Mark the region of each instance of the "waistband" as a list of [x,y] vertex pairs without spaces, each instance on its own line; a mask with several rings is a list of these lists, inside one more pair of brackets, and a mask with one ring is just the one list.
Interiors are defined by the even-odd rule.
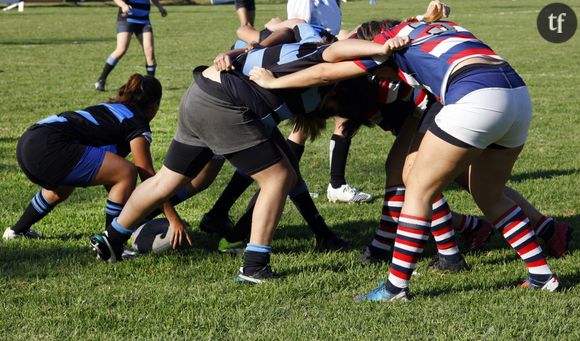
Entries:
[[473,64],[465,66],[451,76],[448,83],[445,103],[446,105],[455,103],[464,96],[474,91],[485,88],[494,88],[513,89],[526,86],[526,84],[513,68],[508,63],[496,64],[498,65],[482,64]]
[[223,101],[229,102],[230,100],[226,93],[224,91],[220,83],[214,81],[203,76],[202,72],[208,67],[206,66],[197,66],[193,71],[193,76],[195,81],[199,88],[208,94],[219,99]]

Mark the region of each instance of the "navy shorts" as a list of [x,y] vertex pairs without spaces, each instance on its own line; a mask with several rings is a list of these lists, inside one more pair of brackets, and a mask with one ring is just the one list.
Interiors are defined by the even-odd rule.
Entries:
[[126,32],[135,33],[136,35],[140,35],[145,32],[152,32],[152,28],[151,24],[144,24],[132,23],[125,21],[117,21],[116,32],[119,33]]
[[59,185],[78,187],[87,187],[92,183],[102,165],[106,152],[106,148],[98,148],[90,146],[87,146],[82,157],[70,173],[61,181]]

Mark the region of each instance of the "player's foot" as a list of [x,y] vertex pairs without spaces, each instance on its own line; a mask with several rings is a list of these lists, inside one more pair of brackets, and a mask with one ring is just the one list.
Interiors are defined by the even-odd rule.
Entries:
[[389,264],[392,258],[392,254],[388,251],[379,249],[369,244],[363,251],[359,257],[360,261],[365,264]]
[[359,295],[354,297],[352,301],[359,302],[365,301],[380,302],[386,302],[400,300],[404,301],[408,300],[407,294],[407,290],[401,290],[400,292],[396,293],[389,291],[386,287],[382,279],[378,287],[365,294]]
[[461,254],[459,260],[454,262],[450,261],[446,258],[439,255],[428,265],[429,270],[440,272],[453,273],[463,271],[470,270],[470,266],[466,262],[463,256]]
[[559,258],[565,255],[569,250],[569,244],[572,237],[572,230],[571,225],[563,222],[554,221],[554,224],[552,236],[545,241],[546,250],[549,254],[555,258]]
[[259,284],[277,279],[276,275],[268,264],[259,270],[253,273],[249,273],[245,272],[243,267],[240,267],[236,278],[236,282],[240,283]]
[[474,230],[469,231],[461,232],[461,236],[463,247],[464,252],[476,251],[482,249],[489,239],[494,229],[493,225],[484,219],[479,219],[477,226]]
[[90,237],[90,243],[93,249],[97,254],[97,259],[113,263],[122,260],[123,246],[122,244],[116,245],[110,242],[107,236],[106,232]]
[[327,189],[327,199],[332,203],[340,202],[353,203],[364,203],[368,202],[372,200],[372,196],[369,194],[360,191],[354,188],[347,184],[343,185],[338,188],[334,189],[330,183]]
[[27,230],[28,231],[18,233],[13,230],[9,227],[4,231],[3,235],[3,239],[6,240],[11,240],[21,238],[34,239],[38,239],[42,238],[42,235],[38,232],[31,229]]
[[226,238],[222,238],[219,240],[218,247],[218,251],[221,253],[235,255],[242,255],[244,252],[246,245],[246,243],[242,241],[232,242],[228,242]]
[[542,284],[534,283],[531,278],[526,279],[520,286],[520,287],[524,288],[528,288],[540,290],[545,290],[550,292],[554,292],[559,290],[560,284],[558,279],[556,275],[552,275],[552,277],[546,282]]
[[96,90],[99,91],[105,91],[105,80],[99,79],[94,85]]
[[227,215],[222,217],[216,218],[208,213],[203,215],[199,225],[200,230],[210,234],[216,234],[220,236],[224,236],[228,234],[233,228],[234,224],[231,218]]
[[321,251],[345,251],[351,248],[350,247],[349,243],[337,236],[333,234],[331,236],[324,238],[316,238],[316,250]]

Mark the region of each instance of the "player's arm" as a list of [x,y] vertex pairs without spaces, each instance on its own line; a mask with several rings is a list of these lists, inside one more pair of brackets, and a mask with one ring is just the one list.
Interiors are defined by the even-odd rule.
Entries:
[[[250,79],[262,87],[268,89],[296,88],[307,87],[330,83],[359,76],[364,74],[368,71],[352,61],[342,61],[334,63],[321,63],[300,71],[277,78],[275,78],[271,72],[265,69],[255,67],[250,73]],[[370,42],[365,42],[371,44],[357,44],[357,47],[353,47],[351,52],[336,51],[324,57],[325,52],[335,46],[344,47],[346,41],[341,41],[334,43],[323,52],[323,59],[328,61],[337,59],[339,60],[348,56],[353,59],[358,58],[355,56],[389,56],[394,51],[403,48],[409,44],[409,38],[407,36],[390,39],[383,45]]]
[[286,28],[291,29],[297,25],[303,23],[307,23],[304,19],[294,18],[281,21],[279,18],[272,18],[269,22],[265,24],[265,28],[273,32],[277,31],[278,30]]
[[256,67],[252,69],[249,75],[250,79],[262,87],[266,89],[301,88],[330,83],[345,79],[353,78],[364,74],[367,72],[351,61],[334,63],[321,63],[300,71],[283,76],[278,78],[274,77],[270,71],[263,68]]
[[348,60],[354,60],[366,57],[380,56],[381,57],[389,57],[394,51],[406,47],[410,42],[410,38],[407,36],[401,36],[390,39],[383,45],[368,41],[357,39],[348,39],[335,42],[323,51],[322,57],[327,62],[333,63]]
[[[141,180],[142,182],[155,175],[155,172],[150,151],[150,142],[143,136],[138,136],[130,141],[131,152]],[[162,207],[164,214],[170,223],[169,227],[173,230],[171,244],[173,248],[175,248],[182,244],[185,239],[191,247],[192,242],[186,227],[171,203],[169,202],[165,202]]]
[[163,17],[167,16],[167,12],[164,7],[160,4],[159,0],[150,0],[158,9],[162,17]]

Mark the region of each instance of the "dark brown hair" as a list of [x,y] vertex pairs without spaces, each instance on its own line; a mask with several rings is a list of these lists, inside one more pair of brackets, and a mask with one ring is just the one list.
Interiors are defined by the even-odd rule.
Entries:
[[393,27],[401,23],[401,21],[396,19],[386,19],[384,20],[375,20],[366,22],[361,24],[357,29],[356,34],[356,38],[366,40],[373,40],[374,37],[382,31]]
[[127,82],[119,88],[118,92],[116,97],[109,100],[109,103],[131,104],[136,106],[140,109],[144,111],[151,105],[160,103],[162,95],[162,87],[159,81],[154,77],[148,75],[144,76],[140,74],[134,74],[129,77]]

